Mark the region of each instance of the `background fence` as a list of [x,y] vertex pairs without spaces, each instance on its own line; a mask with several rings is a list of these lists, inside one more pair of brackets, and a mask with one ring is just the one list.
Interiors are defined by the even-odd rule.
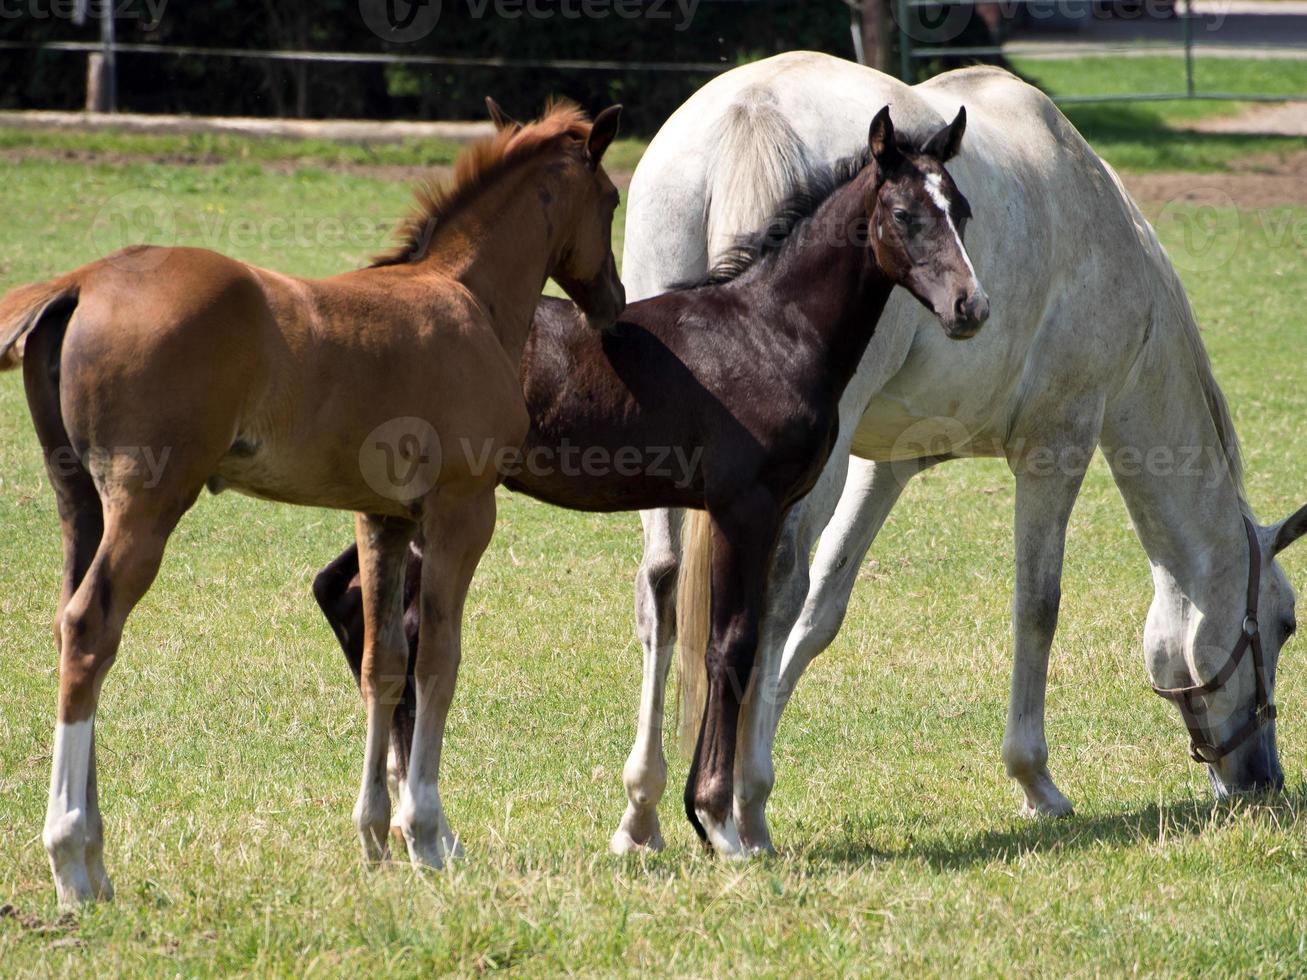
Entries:
[[[1177,10],[1170,0],[954,0],[809,0],[469,0],[262,0],[261,4],[232,0],[85,0],[0,0],[0,108],[88,108],[217,115],[444,119],[481,118],[483,96],[490,91],[525,115],[560,90],[590,105],[623,100],[633,131],[652,132],[683,100],[715,74],[778,51],[805,48],[886,62],[908,81],[974,61],[1005,64],[1008,57],[1176,55],[1183,63],[1183,82],[1172,89],[1121,93],[1061,92],[1056,97],[1064,103],[1177,99],[1281,100],[1284,94],[1206,90],[1196,80],[1195,63],[1211,34],[1212,19],[1187,0]],[[1135,3],[1144,35],[1130,32],[1121,4]],[[1050,30],[1057,39],[1026,43],[1012,33]],[[1245,42],[1245,47],[1284,50],[1285,40]],[[1307,16],[1300,16],[1299,51],[1307,57]]]

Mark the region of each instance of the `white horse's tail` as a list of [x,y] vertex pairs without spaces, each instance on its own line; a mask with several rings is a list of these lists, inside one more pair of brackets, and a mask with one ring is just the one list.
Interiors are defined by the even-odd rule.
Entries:
[[754,86],[744,90],[722,119],[717,142],[707,173],[707,253],[710,268],[745,235],[760,230],[781,203],[807,180],[811,165],[800,137],[777,107],[775,95],[765,88]]
[[[706,232],[710,269],[743,237],[761,229],[783,201],[806,182],[812,168],[802,140],[778,109],[774,95],[763,87],[746,89],[724,117],[707,176],[708,183]],[[689,510],[683,522],[682,553],[677,591],[677,667],[679,678],[678,741],[684,753],[694,752],[707,694],[705,659],[710,629],[710,603],[711,529],[706,511]]]
[[705,659],[710,630],[711,566],[711,528],[706,511],[692,510],[685,513],[682,537],[682,553],[677,588],[677,670],[679,679],[678,742],[683,754],[693,754],[706,702],[707,684]]

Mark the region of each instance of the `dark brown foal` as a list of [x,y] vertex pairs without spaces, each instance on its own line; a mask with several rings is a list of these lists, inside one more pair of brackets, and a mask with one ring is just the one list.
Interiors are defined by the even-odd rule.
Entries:
[[[606,334],[587,332],[570,303],[542,300],[522,363],[522,381],[532,422],[524,454],[507,466],[506,485],[562,507],[598,511],[683,507],[706,510],[711,527],[711,638],[708,648],[706,705],[684,804],[697,833],[723,854],[744,852],[732,815],[732,781],[740,708],[751,683],[766,581],[781,521],[790,506],[813,486],[834,441],[839,399],[858,364],[893,287],[901,285],[937,314],[950,337],[972,337],[988,315],[988,305],[960,240],[970,209],[942,165],[958,148],[965,126],[964,113],[919,148],[897,141],[887,109],[872,122],[867,154],[840,167],[788,202],[758,239],[741,247],[702,284],[633,304]],[[319,576],[314,591],[357,673],[359,660],[355,557],[347,551]],[[583,462],[596,451],[613,464],[600,470]],[[770,848],[764,829],[748,846]]]

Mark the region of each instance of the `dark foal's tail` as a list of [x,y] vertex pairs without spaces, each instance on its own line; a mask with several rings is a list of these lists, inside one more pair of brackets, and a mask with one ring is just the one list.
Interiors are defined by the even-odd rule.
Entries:
[[[313,585],[314,596],[340,644],[356,683],[360,684],[364,642],[364,626],[357,546],[352,545],[316,576]],[[406,571],[404,627],[409,649],[406,684],[402,699],[395,706],[391,733],[399,779],[406,779],[412,744],[417,701],[414,674],[420,616],[417,594],[421,576],[421,552],[415,547],[410,549]]]

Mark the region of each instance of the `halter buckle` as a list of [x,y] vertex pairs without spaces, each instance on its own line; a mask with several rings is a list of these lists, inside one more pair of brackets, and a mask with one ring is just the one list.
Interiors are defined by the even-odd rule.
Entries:
[[[1209,744],[1193,742],[1190,750],[1191,758],[1198,763],[1208,765],[1215,765],[1221,758],[1220,752],[1218,748]],[[1202,755],[1204,751],[1210,751],[1213,757],[1211,760]]]
[[1247,636],[1252,637],[1257,635],[1259,631],[1259,623],[1255,616],[1248,614],[1243,621],[1243,631]]

